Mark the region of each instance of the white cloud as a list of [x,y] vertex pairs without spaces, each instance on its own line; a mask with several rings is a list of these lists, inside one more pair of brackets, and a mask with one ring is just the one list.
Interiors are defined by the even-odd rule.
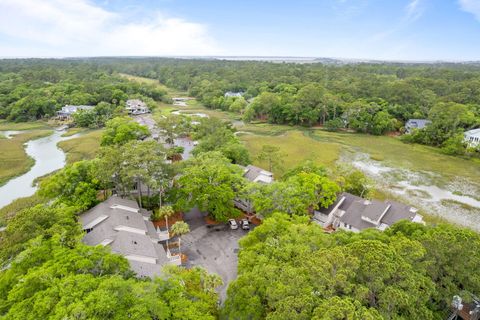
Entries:
[[459,0],[460,8],[464,11],[468,12],[472,14],[476,17],[476,19],[480,21],[480,0]]
[[139,21],[128,19],[121,13],[108,11],[86,0],[0,0],[0,10],[1,14],[0,25],[0,55],[33,56],[83,56],[106,55],[200,55],[221,54],[220,50],[213,39],[209,36],[207,27],[201,24],[174,17],[165,16],[158,12]]
[[420,0],[410,0],[410,1],[405,8],[406,12],[406,17],[404,18],[408,21],[414,21],[421,17],[423,13],[424,9],[422,5],[422,1]]

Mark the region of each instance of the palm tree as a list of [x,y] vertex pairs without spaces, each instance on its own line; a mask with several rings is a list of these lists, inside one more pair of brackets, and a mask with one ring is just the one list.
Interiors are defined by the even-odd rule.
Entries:
[[186,234],[191,231],[190,230],[189,225],[183,221],[177,221],[172,227],[172,232],[173,234],[178,236],[179,238],[179,248],[180,258],[181,256],[181,236],[185,235]]
[[169,231],[168,218],[172,216],[175,213],[172,207],[170,206],[164,206],[159,208],[155,217],[159,219],[164,218],[165,220],[167,231],[168,233]]

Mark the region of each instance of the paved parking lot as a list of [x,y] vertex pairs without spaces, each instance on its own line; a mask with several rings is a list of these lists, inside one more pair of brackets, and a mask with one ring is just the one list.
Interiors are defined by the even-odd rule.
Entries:
[[[238,251],[238,240],[248,232],[240,229],[235,230],[231,230],[226,224],[214,226],[206,226],[203,215],[196,209],[184,214],[184,219],[190,226],[191,232],[182,237],[182,252],[188,256],[188,260],[187,267],[196,266],[201,266],[211,273],[215,273],[221,276],[224,284],[219,289],[220,298],[223,302],[226,297],[226,290],[229,283],[237,277]],[[251,224],[251,228],[255,227]]]

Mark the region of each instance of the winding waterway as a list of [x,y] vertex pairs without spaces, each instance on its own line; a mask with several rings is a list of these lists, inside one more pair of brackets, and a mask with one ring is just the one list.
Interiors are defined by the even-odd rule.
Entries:
[[[66,154],[57,145],[58,142],[68,140],[76,137],[79,135],[74,135],[66,137],[61,136],[66,132],[64,130],[60,131],[54,131],[54,133],[48,136],[33,140],[27,141],[25,148],[26,153],[35,160],[35,164],[30,169],[27,173],[10,180],[4,185],[0,187],[0,209],[18,198],[30,196],[36,192],[37,188],[34,184],[34,180],[39,177],[43,176],[56,170],[63,168],[66,162]],[[22,133],[18,131],[0,131],[0,133],[10,138],[14,135]]]

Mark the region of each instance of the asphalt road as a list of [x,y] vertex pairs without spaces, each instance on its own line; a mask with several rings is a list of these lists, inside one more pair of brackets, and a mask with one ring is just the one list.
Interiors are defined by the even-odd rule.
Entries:
[[235,279],[237,275],[238,255],[238,240],[246,235],[247,231],[240,229],[232,230],[225,224],[214,226],[207,226],[204,221],[202,213],[200,213],[198,209],[194,209],[184,215],[184,219],[190,226],[191,232],[182,237],[182,252],[188,256],[188,260],[187,267],[197,266],[201,266],[211,273],[216,273],[223,279],[223,285],[218,288],[221,302],[225,301],[228,284]]

